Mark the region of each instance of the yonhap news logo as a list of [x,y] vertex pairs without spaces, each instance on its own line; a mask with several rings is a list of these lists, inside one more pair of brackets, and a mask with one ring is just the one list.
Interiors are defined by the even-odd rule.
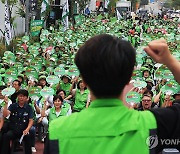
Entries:
[[158,144],[158,139],[157,135],[151,135],[153,136],[149,136],[146,140],[146,144],[150,147],[148,148],[151,149],[155,148]]
[[146,143],[149,147],[149,149],[152,149],[158,146],[158,144],[162,145],[171,146],[180,146],[180,139],[159,139],[158,141],[158,136],[156,135],[151,135],[153,136],[149,136],[146,140]]

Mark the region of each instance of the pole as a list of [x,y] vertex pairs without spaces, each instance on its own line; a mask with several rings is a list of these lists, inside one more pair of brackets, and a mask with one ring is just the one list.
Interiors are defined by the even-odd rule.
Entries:
[[29,12],[29,0],[26,0],[25,3],[26,8],[25,21],[25,34],[28,35],[29,33],[29,18],[30,20],[29,15],[30,15]]

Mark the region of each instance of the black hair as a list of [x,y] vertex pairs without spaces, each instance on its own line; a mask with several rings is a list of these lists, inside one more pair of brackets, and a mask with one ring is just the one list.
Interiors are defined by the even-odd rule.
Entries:
[[2,90],[8,87],[4,86],[3,84],[1,87],[0,85],[0,90]]
[[28,91],[24,89],[20,89],[17,94],[17,96],[21,94],[28,97],[29,95]]
[[65,96],[66,96],[66,94],[65,90],[61,89],[59,89],[56,91],[56,95],[57,95],[62,91],[63,91]]
[[147,89],[143,94],[145,96],[149,95],[150,94],[152,98],[153,96],[153,92],[151,90]]
[[107,34],[102,34],[91,38],[81,47],[77,53],[75,58],[75,62],[84,80],[97,98],[103,98],[118,97],[121,93],[125,86],[129,82],[134,68],[135,62],[135,50],[129,42]]
[[21,86],[21,82],[18,80],[14,80],[13,83],[16,82],[18,82],[18,85]]
[[63,100],[61,96],[59,95],[55,95],[53,98],[53,102],[57,100],[58,98],[62,103],[63,101]]
[[[80,80],[77,85],[77,88],[80,89],[80,83],[84,82],[81,80]],[[87,88],[88,87],[83,88],[86,90]]]
[[22,83],[21,81],[22,84],[24,82],[24,78],[22,76],[18,75],[19,76],[17,77],[22,79]]

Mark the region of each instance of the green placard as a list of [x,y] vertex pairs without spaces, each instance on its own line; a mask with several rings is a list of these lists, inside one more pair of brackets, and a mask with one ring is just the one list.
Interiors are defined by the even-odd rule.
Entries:
[[58,76],[52,75],[51,75],[47,77],[46,80],[49,84],[55,84],[59,83],[60,78],[59,80]]
[[30,28],[31,32],[31,35],[34,36],[38,36],[43,26],[44,21],[42,20],[33,20],[31,23],[31,30]]
[[40,94],[41,89],[37,87],[32,87],[27,91],[29,92],[29,96],[34,100],[38,100],[39,99],[41,95]]
[[84,16],[81,15],[78,15],[74,16],[74,17],[76,24],[77,25],[81,25],[83,21],[84,17]]
[[126,96],[126,102],[129,103],[140,103],[141,97],[142,96],[138,93],[133,91],[129,92],[128,92]]
[[138,81],[135,81],[133,85],[135,86],[133,87],[144,88],[147,86],[147,83],[144,81],[136,80]]
[[14,94],[15,90],[15,88],[9,87],[10,88],[6,88],[2,90],[2,95],[5,96],[9,96],[13,94]]
[[54,94],[54,90],[52,88],[48,87],[44,87],[40,92],[41,96],[45,97],[46,99],[49,95],[50,96]]
[[32,79],[35,78],[37,79],[38,78],[38,74],[35,68],[31,67],[29,67],[27,68],[25,73],[27,77]]
[[61,67],[57,67],[56,69],[55,67],[54,74],[57,75],[64,75],[65,73],[65,69]]

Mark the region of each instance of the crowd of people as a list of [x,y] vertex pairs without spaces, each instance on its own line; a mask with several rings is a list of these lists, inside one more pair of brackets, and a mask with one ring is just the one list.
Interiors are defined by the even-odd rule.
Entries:
[[[68,136],[76,138],[80,136],[79,140],[76,140],[81,146],[84,141],[85,151],[77,151],[77,153],[87,153],[88,145],[92,140],[83,139],[82,135],[89,138],[101,135],[104,137],[105,134],[96,134],[95,129],[103,118],[91,119],[96,117],[91,112],[94,108],[101,107],[100,102],[106,106],[104,98],[118,98],[126,84],[130,83],[131,87],[126,95],[120,98],[124,100],[128,110],[139,111],[152,110],[153,114],[158,117],[159,112],[156,112],[155,108],[166,108],[174,105],[180,103],[180,78],[177,74],[174,66],[172,60],[165,63],[165,59],[169,57],[169,52],[163,55],[162,50],[167,50],[167,43],[173,56],[179,61],[180,59],[180,25],[177,19],[158,19],[154,18],[146,20],[135,20],[129,19],[125,21],[114,18],[108,18],[100,15],[96,17],[85,18],[82,25],[76,25],[64,32],[61,26],[57,30],[51,27],[49,30],[43,29],[40,34],[40,40],[35,42],[28,36],[24,36],[18,40],[17,48],[15,52],[6,51],[1,59],[0,96],[0,154],[11,153],[11,141],[22,138],[24,143],[25,153],[29,154],[36,151],[35,144],[37,125],[42,125],[44,129],[43,134],[42,142],[48,137],[49,131],[53,134],[47,141],[46,152],[57,153],[51,151],[56,144],[53,140],[57,140],[57,137],[64,139],[62,151],[66,151],[68,140]],[[65,128],[59,128],[63,133],[59,135],[56,130],[59,126],[54,120],[62,116],[68,116],[75,112],[83,114],[79,117],[74,116],[75,119],[71,118],[70,124],[66,123],[64,118],[63,123],[59,122]],[[119,110],[107,110],[101,109],[96,113],[106,117],[106,114],[111,114],[111,119]],[[72,145],[69,149],[69,153],[73,152],[73,148],[76,144],[72,139]],[[147,123],[147,128],[155,128],[155,122],[151,125]],[[82,126],[82,132],[80,134],[74,132]],[[89,118],[91,122],[87,124],[88,127],[84,127]],[[153,40],[163,38],[167,40],[151,41]],[[95,148],[94,153],[102,149],[102,147],[98,149]],[[134,125],[134,122],[126,122],[130,125]],[[113,122],[110,128],[116,127]],[[165,128],[170,129],[167,122]],[[9,92],[9,95],[5,94],[5,90]],[[100,128],[105,132],[102,124]],[[131,91],[134,95],[128,96]],[[115,104],[120,102],[112,100]],[[139,96],[136,101],[134,96]],[[107,136],[113,134],[107,132]],[[49,130],[48,129],[51,122],[52,124]],[[102,146],[106,149],[104,142]],[[106,33],[108,35],[98,35]],[[105,153],[114,153],[109,151]],[[150,116],[148,112],[146,116]],[[172,126],[174,129],[178,127]],[[72,131],[69,127],[73,127]],[[85,108],[88,108],[87,113]],[[78,117],[81,120],[77,121]],[[116,133],[123,133],[118,131]],[[175,135],[179,134],[175,132]]]

